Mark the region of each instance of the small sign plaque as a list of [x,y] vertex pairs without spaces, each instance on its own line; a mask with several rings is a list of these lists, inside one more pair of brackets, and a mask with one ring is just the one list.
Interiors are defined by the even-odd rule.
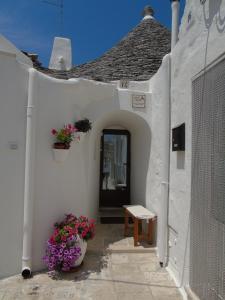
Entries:
[[135,108],[145,108],[146,106],[146,95],[142,94],[133,94],[132,97],[132,107]]

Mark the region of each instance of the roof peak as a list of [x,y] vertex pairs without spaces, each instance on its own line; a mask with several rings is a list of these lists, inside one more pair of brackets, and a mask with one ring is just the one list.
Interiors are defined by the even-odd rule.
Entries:
[[154,11],[152,7],[148,5],[146,6],[145,7],[142,14],[143,18],[143,20],[150,19],[154,19]]

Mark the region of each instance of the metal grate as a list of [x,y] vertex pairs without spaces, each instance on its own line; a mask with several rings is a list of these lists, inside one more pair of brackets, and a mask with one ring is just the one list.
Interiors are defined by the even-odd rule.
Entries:
[[192,188],[191,211],[191,243],[190,262],[191,266],[190,273],[190,284],[192,289],[198,296],[201,300],[225,300],[225,59],[199,77],[193,82],[193,96],[192,115],[193,119],[192,140]]

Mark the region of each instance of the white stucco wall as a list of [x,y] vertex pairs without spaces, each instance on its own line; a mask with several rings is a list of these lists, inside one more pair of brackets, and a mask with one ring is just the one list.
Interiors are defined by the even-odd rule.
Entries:
[[31,60],[24,54],[18,49],[9,41],[0,34],[0,52],[10,55],[10,54],[15,56],[17,61],[28,66],[32,66],[33,64]]
[[[62,218],[65,213],[73,212],[77,215],[87,215],[92,217],[96,217],[95,190],[90,192],[89,188],[92,184],[92,177],[94,181],[99,174],[92,174],[92,168],[94,160],[93,153],[90,153],[89,143],[91,139],[90,135],[85,139],[83,143],[74,143],[71,148],[69,156],[65,162],[60,164],[53,160],[52,149],[53,140],[50,133],[51,128],[58,128],[62,127],[64,123],[72,123],[83,114],[83,110],[89,106],[95,107],[98,100],[102,105],[103,112],[107,104],[113,97],[113,87],[102,84],[97,84],[83,80],[71,81],[71,82],[52,79],[39,73],[38,80],[36,114],[37,123],[36,126],[36,160],[34,213],[35,211],[34,226],[34,236],[39,237],[33,241],[33,265],[34,269],[40,269],[42,262],[43,250],[47,239],[52,229],[51,227],[55,220]],[[93,116],[85,112],[85,116],[92,120]]]
[[172,128],[184,122],[186,125],[186,151],[183,153],[171,152],[170,171],[170,208],[169,212],[170,242],[171,246],[170,251],[169,266],[175,275],[181,285],[186,285],[189,280],[189,239],[190,221],[189,216],[191,198],[191,173],[192,111],[192,78],[206,66],[225,52],[225,0],[206,1],[204,6],[200,5],[200,1],[190,0],[187,2],[180,30],[179,41],[172,53],[172,94],[171,105],[172,109],[171,116]]
[[27,96],[28,74],[26,68],[22,67],[18,62],[15,55],[6,52],[2,53],[0,52],[0,116],[0,192],[0,257],[0,278],[20,272],[21,267],[22,247],[23,219],[23,201],[25,142],[26,114]]
[[169,157],[170,140],[169,135],[170,131],[169,127],[170,97],[170,56],[166,55],[163,60],[160,68],[153,78],[150,79],[150,84],[152,92],[152,110],[150,119],[152,135],[151,156],[149,169],[147,201],[148,205],[153,208],[157,215],[157,251],[160,261],[165,264],[167,237],[167,225],[168,205]]

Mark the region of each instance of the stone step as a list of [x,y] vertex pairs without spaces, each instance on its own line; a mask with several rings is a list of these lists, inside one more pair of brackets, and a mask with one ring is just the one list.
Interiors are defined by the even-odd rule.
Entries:
[[124,213],[123,209],[100,209],[99,212],[99,216],[102,217],[124,217]]
[[119,216],[123,216],[124,214],[124,209],[121,207],[100,207],[99,210],[99,214],[103,215],[107,215],[105,216],[110,215],[115,216],[115,215]]
[[105,224],[123,224],[124,222],[124,212],[123,208],[119,207],[100,207],[99,210],[99,217],[100,223]]

